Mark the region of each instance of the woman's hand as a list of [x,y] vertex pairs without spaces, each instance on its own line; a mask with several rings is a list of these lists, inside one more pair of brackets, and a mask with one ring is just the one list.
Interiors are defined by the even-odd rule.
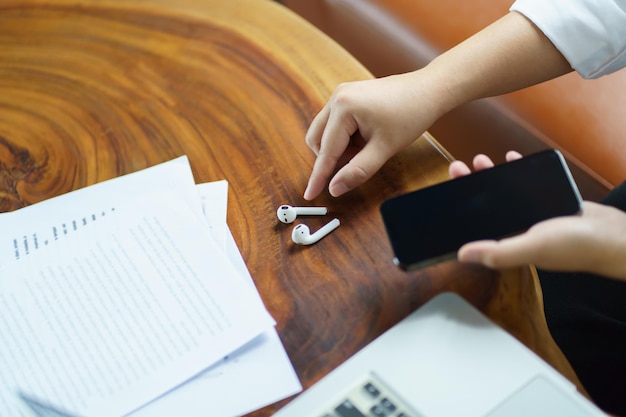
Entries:
[[308,201],[319,195],[328,183],[330,195],[337,197],[365,182],[393,155],[416,140],[440,115],[437,109],[437,95],[432,92],[433,84],[426,81],[428,77],[421,71],[372,80],[344,83],[337,88],[328,102],[313,121],[306,135],[306,142],[317,156],[304,197]]
[[[580,215],[559,217],[540,222],[533,226],[526,232],[516,236],[499,240],[488,240],[472,242],[461,247],[458,253],[458,259],[463,262],[476,262],[492,268],[505,268],[533,264],[539,268],[551,270],[589,272],[626,281],[626,214],[616,208],[585,201]],[[456,160],[450,167],[450,173],[453,178],[469,174],[471,168]],[[483,155],[479,155],[473,160],[474,170],[487,169],[493,165],[490,159]],[[508,161],[522,157],[518,153],[511,152],[506,155]]]

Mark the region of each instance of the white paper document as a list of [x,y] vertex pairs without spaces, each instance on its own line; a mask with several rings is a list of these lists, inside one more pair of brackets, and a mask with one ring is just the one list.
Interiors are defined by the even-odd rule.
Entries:
[[[17,394],[22,392],[67,411],[86,417],[125,415],[133,411],[146,416],[169,415],[150,412],[150,404],[167,403],[180,410],[184,403],[176,400],[176,393],[195,386],[195,401],[209,405],[198,381],[209,379],[224,357],[259,344],[275,335],[274,324],[251,283],[242,278],[241,265],[237,266],[216,236],[224,235],[203,218],[198,195],[186,157],[174,161],[77,191],[14,212],[0,214],[0,338],[0,416],[32,416]],[[292,393],[300,388],[286,356],[277,355],[276,345],[271,355],[284,367],[287,382],[281,386],[284,392]],[[234,245],[229,233],[223,242]]]
[[[302,387],[289,359],[276,330],[273,327],[201,374],[173,391],[133,413],[130,417],[163,417],[168,416],[203,417],[234,417],[241,416],[300,392]],[[225,181],[197,185],[202,202],[203,212],[218,242],[223,242],[228,257],[238,271],[241,279],[254,288],[252,279],[241,255],[226,223],[227,185]]]
[[24,260],[45,248],[57,247],[78,231],[88,231],[88,237],[97,235],[89,229],[95,227],[108,216],[116,212],[120,204],[132,207],[135,202],[143,200],[150,195],[162,200],[173,194],[177,196],[177,200],[169,203],[187,209],[195,217],[202,219],[201,211],[197,209],[201,203],[187,157],[180,157],[173,160],[137,172],[89,186],[15,211],[0,214],[0,268],[12,261]]

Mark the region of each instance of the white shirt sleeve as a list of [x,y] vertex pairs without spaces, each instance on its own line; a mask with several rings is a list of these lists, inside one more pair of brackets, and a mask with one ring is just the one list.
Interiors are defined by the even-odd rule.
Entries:
[[521,13],[533,22],[550,40],[569,62],[573,69],[586,78],[596,78],[626,67],[626,0],[516,0],[509,10]]

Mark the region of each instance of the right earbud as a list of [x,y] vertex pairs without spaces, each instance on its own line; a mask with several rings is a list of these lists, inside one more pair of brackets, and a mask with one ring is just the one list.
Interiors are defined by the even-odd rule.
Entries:
[[281,205],[277,210],[277,216],[279,220],[283,223],[292,223],[296,219],[297,215],[326,215],[328,211],[326,207],[294,207],[287,205]]
[[314,244],[334,230],[340,225],[340,221],[336,218],[335,218],[317,231],[311,235],[309,228],[305,224],[300,224],[295,227],[292,232],[292,239],[294,243],[302,245],[309,245]]

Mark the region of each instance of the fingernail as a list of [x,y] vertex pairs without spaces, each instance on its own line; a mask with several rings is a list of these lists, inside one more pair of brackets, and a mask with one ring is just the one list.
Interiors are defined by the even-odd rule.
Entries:
[[460,250],[458,254],[458,260],[462,262],[471,263],[481,263],[481,258],[480,260],[479,252],[471,250]]
[[312,193],[311,189],[312,187],[310,178],[309,180],[304,193],[303,196],[305,200],[311,200],[312,198],[311,193]]
[[329,189],[330,194],[335,197],[339,196],[349,191],[349,189],[344,182],[339,182],[339,183],[333,184]]

